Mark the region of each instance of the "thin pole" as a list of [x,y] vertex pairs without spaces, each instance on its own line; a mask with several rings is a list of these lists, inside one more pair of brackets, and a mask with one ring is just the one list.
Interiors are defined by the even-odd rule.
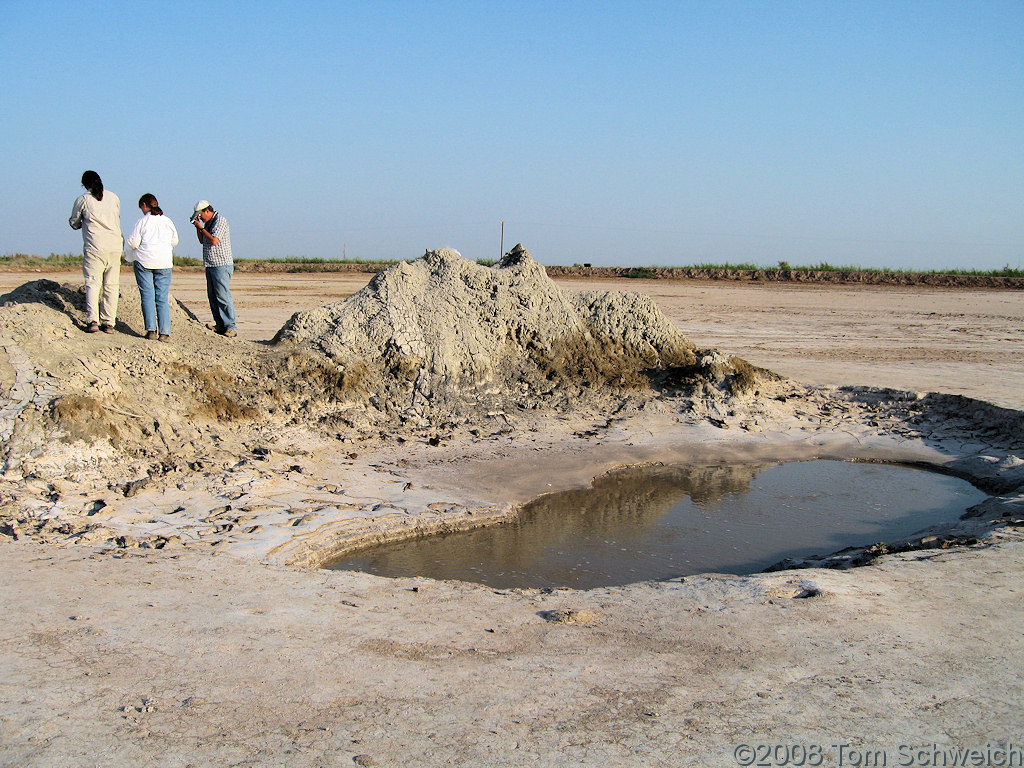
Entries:
[[499,253],[499,260],[503,257],[504,253],[503,248],[504,222],[504,221],[501,221],[501,233]]

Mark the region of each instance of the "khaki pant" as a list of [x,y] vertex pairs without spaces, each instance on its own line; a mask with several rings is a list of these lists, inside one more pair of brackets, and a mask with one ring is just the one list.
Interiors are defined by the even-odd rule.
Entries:
[[87,322],[97,322],[103,325],[115,325],[118,304],[121,251],[110,251],[103,253],[85,253],[83,261],[83,273],[85,280]]

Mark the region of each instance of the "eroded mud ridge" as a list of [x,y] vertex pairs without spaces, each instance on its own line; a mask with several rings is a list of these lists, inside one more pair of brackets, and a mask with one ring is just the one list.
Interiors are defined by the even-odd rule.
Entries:
[[497,411],[507,418],[509,410],[583,408],[594,394],[646,397],[653,384],[676,391],[722,397],[753,391],[760,379],[773,378],[767,371],[758,372],[743,361],[696,349],[647,296],[630,293],[596,292],[567,293],[558,287],[520,245],[494,267],[483,267],[450,250],[432,251],[416,262],[404,262],[376,276],[366,288],[345,301],[294,315],[275,337],[275,344],[297,345],[321,355],[346,373],[346,389],[368,396],[372,406],[394,418],[421,426],[439,423],[448,427]]
[[1004,493],[1021,485],[1021,414],[970,401],[889,391],[814,389],[779,377],[714,349],[698,349],[644,294],[608,292],[568,292],[560,289],[520,245],[490,268],[443,249],[391,267],[344,301],[295,314],[268,344],[221,338],[178,303],[173,303],[171,343],[146,342],[136,287],[122,276],[117,334],[85,334],[83,287],[38,279],[0,298],[3,470],[0,527],[8,535],[67,541],[229,547],[311,565],[348,546],[486,523],[511,512],[509,502],[457,487],[421,488],[428,469],[511,456],[570,440],[580,451],[618,440],[627,454],[658,430],[710,429],[712,437],[804,432],[792,438],[809,457],[820,435],[849,435],[860,444],[876,437],[911,442],[938,440],[957,448],[951,469]]

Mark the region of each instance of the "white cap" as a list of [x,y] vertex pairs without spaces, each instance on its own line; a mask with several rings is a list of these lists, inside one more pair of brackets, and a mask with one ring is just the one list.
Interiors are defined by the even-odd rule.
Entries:
[[204,200],[200,200],[195,204],[194,211],[197,212],[204,210],[212,206],[208,201]]

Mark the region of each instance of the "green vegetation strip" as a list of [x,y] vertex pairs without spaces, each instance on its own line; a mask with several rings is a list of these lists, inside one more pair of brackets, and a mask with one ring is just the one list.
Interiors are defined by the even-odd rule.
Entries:
[[[664,278],[667,273],[718,272],[767,274],[782,279],[817,273],[873,274],[888,275],[943,275],[994,278],[1024,278],[1024,269],[1012,268],[1007,264],[1000,270],[956,269],[919,271],[885,268],[867,268],[856,266],[838,266],[824,262],[809,266],[793,266],[782,260],[776,267],[764,267],[749,263],[702,263],[691,266],[643,266],[624,268],[595,268],[595,272],[604,269],[620,270],[623,277],[646,279]],[[245,270],[259,271],[262,266],[269,271],[316,272],[363,267],[362,271],[376,271],[402,260],[394,259],[336,259],[287,256],[282,258],[247,260],[237,259],[236,263]],[[44,256],[18,254],[0,256],[0,269],[15,270],[61,270],[81,267],[82,256],[74,254],[52,254]],[[202,259],[174,256],[174,265],[182,267],[202,267]],[[491,266],[497,262],[492,259],[478,259],[477,264]],[[577,264],[572,268],[581,271],[593,268]]]

